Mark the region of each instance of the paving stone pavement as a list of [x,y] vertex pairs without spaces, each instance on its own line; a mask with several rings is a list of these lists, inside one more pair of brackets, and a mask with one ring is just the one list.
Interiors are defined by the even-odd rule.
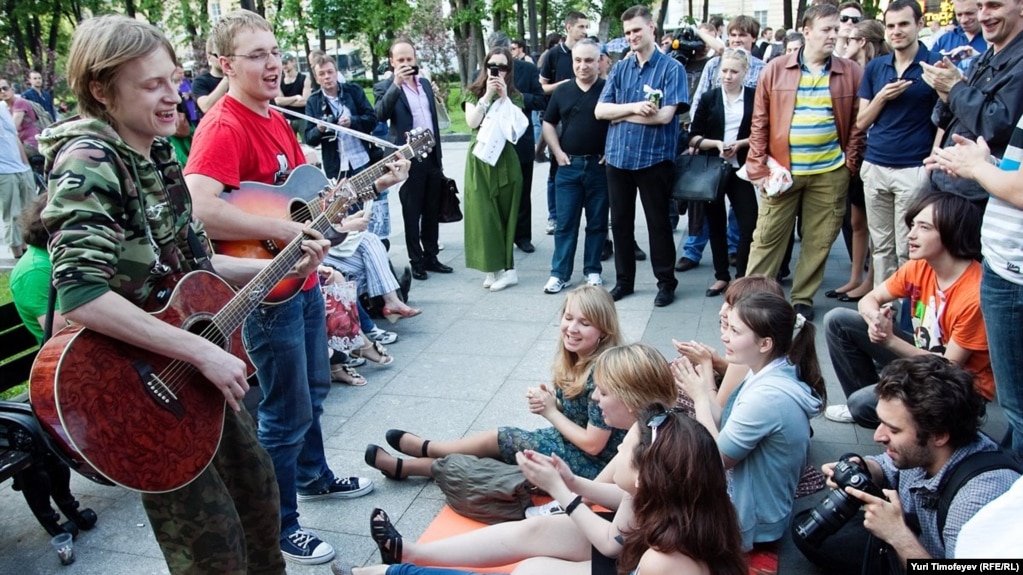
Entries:
[[[409,304],[422,308],[423,314],[390,327],[383,319],[377,325],[399,332],[400,339],[388,348],[396,361],[383,369],[370,364],[359,370],[370,382],[362,388],[335,386],[326,402],[322,422],[328,458],[335,472],[373,478],[376,492],[355,500],[300,503],[301,524],[316,531],[344,557],[356,565],[378,563],[379,557],[369,534],[369,515],[375,506],[386,510],[406,538],[418,538],[444,504],[442,493],[432,482],[422,480],[388,481],[362,461],[366,443],[384,444],[384,431],[395,426],[432,438],[452,438],[506,424],[535,429],[545,421],[528,413],[523,400],[524,388],[547,381],[558,334],[558,312],[562,297],[541,292],[549,274],[554,237],[545,235],[547,164],[536,164],[532,189],[532,224],[535,253],[514,252],[520,283],[497,294],[481,289],[482,273],[464,268],[462,223],[442,224],[440,260],[456,269],[452,275],[430,273],[428,281],[413,281]],[[0,573],[137,575],[168,573],[137,495],[122,489],[96,485],[75,474],[71,487],[83,504],[99,513],[98,525],[75,541],[76,563],[61,568],[44,530],[35,522],[20,493],[12,491],[9,481],[0,486]],[[703,291],[714,281],[708,249],[700,268],[680,274],[676,302],[665,308],[653,307],[656,285],[648,262],[638,262],[635,294],[620,301],[618,307],[626,339],[652,343],[669,358],[675,356],[670,339],[693,339],[719,345],[717,312],[722,298],[706,298]],[[878,453],[870,431],[820,418],[815,419],[810,461],[819,465],[847,451]],[[833,248],[816,308],[817,326],[836,301],[823,298],[822,291],[846,282],[849,263],[841,240]],[[390,194],[392,259],[398,269],[407,262],[397,193]],[[780,574],[823,574],[805,561],[788,540],[781,546]],[[444,142],[446,173],[461,183],[468,143]],[[832,400],[841,403],[842,393],[828,359],[822,332],[818,329],[817,347]],[[990,406],[987,431],[1000,438],[1006,421],[996,406]],[[329,573],[328,567],[289,564],[290,574]],[[614,285],[613,261],[608,261],[602,274],[608,288]],[[637,221],[638,242],[646,251],[645,223]],[[824,492],[797,501],[798,508],[815,504]],[[674,234],[679,246],[685,239],[685,217]],[[581,282],[581,241],[573,282]]]

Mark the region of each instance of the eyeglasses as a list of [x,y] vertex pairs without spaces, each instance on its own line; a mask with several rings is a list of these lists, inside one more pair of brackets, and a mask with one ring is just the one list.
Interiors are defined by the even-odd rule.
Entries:
[[271,55],[277,60],[281,60],[283,56],[283,52],[277,49],[269,51],[260,51],[249,54],[229,54],[224,57],[239,57],[244,58],[254,63],[265,63]]
[[846,15],[840,15],[840,22],[844,23],[851,22],[855,24],[860,22],[862,19],[862,17]]
[[850,41],[854,41],[865,40],[865,38],[861,37],[857,37],[849,36],[848,39]]
[[489,64],[487,65],[488,69],[495,69],[502,72],[506,72],[510,69],[508,65],[506,64]]
[[651,444],[655,442],[657,437],[657,430],[666,420],[672,414],[681,412],[680,408],[674,407],[667,411],[654,415],[648,420],[646,424],[651,430]]

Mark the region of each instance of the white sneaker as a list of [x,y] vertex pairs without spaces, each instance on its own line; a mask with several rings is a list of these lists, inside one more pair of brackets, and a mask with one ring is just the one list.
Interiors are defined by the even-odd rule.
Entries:
[[572,283],[563,281],[556,277],[550,277],[543,290],[546,294],[555,294],[570,286]]
[[557,501],[555,500],[539,506],[534,506],[526,508],[524,512],[526,518],[561,514],[565,513],[563,509]]
[[500,277],[494,282],[492,284],[489,289],[493,292],[500,291],[510,286],[517,285],[518,281],[517,273],[515,269],[508,269],[501,273]]
[[854,420],[847,405],[843,404],[838,405],[833,405],[826,408],[825,413],[825,417],[829,420],[841,423],[852,423]]
[[587,275],[586,281],[587,285],[594,286],[598,286],[598,287],[603,285],[603,281],[599,273],[592,273]]
[[490,289],[497,279],[496,274],[492,272],[486,274],[482,285],[484,289]]

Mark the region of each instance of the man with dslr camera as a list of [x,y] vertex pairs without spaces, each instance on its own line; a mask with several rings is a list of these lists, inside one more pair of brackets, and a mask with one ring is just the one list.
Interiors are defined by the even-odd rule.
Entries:
[[[863,528],[877,539],[889,545],[898,556],[897,563],[904,566],[907,559],[954,558],[957,536],[963,524],[985,505],[1008,490],[1020,474],[1010,467],[1012,461],[1007,453],[984,466],[975,467],[977,453],[998,451],[997,445],[979,429],[985,410],[985,401],[974,388],[972,375],[941,357],[929,354],[894,361],[885,368],[876,389],[878,400],[877,412],[881,421],[873,437],[886,448],[885,454],[861,458],[872,483],[881,489],[885,498],[868,494],[869,484],[864,490],[853,488],[845,481],[844,493],[856,499],[850,501],[853,510],[860,504],[864,509]],[[814,521],[797,521],[796,533],[797,545],[813,562],[834,566],[833,555],[824,547],[807,549],[806,532],[822,527],[827,517],[808,528]],[[836,489],[835,477],[836,463],[828,463],[822,468],[831,489]],[[964,481],[953,480],[960,466],[981,471]],[[832,515],[840,503],[828,509],[819,506],[814,510],[822,516]],[[942,521],[942,508],[945,504],[947,513]],[[835,493],[828,495],[831,501],[836,500]],[[866,564],[863,573],[872,572]],[[832,532],[842,526],[833,524]]]

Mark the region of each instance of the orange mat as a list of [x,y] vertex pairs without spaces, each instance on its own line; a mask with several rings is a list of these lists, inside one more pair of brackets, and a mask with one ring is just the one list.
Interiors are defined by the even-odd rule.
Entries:
[[[426,543],[450,537],[464,533],[486,526],[485,524],[462,516],[453,511],[449,506],[445,505],[437,516],[419,539],[419,543]],[[778,571],[778,555],[775,546],[764,546],[753,550],[747,554],[750,575],[776,575]],[[489,568],[472,568],[467,570],[480,573],[510,573],[518,563]]]
[[[445,505],[441,511],[418,540],[422,544],[450,537],[471,531],[486,526],[486,524],[461,516],[452,510],[449,506]],[[488,568],[464,568],[479,573],[510,573],[518,563],[508,565]]]

